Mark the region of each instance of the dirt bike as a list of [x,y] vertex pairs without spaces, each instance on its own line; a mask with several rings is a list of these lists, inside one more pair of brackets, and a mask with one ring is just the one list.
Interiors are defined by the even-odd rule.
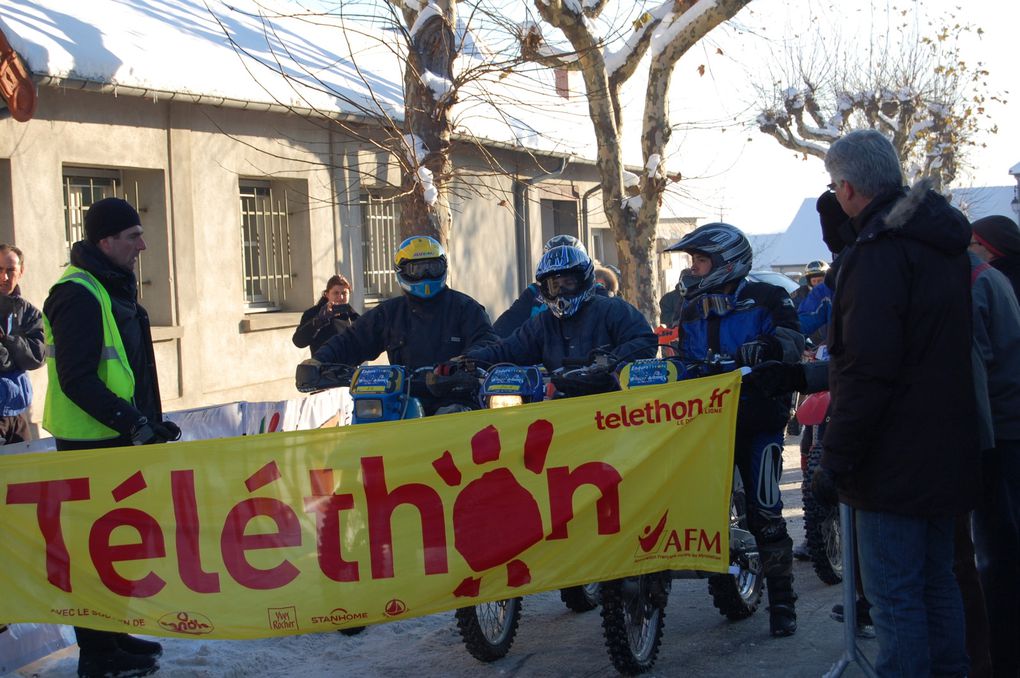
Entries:
[[807,396],[797,411],[797,418],[805,428],[805,436],[812,435],[806,453],[806,461],[802,483],[804,522],[807,546],[815,572],[821,581],[830,585],[842,582],[842,548],[838,507],[824,505],[815,500],[811,486],[811,477],[821,461],[822,451],[822,435],[829,405],[829,392],[819,392]]
[[[730,517],[730,572],[726,574],[680,571],[665,571],[603,582],[601,591],[603,628],[607,650],[616,669],[625,674],[638,674],[649,670],[655,665],[664,627],[665,611],[673,578],[708,578],[710,595],[716,608],[730,619],[739,620],[751,616],[759,606],[763,591],[762,567],[753,535],[747,530],[746,501],[739,473],[734,470]],[[558,389],[577,395],[583,395],[664,383],[728,371],[737,368],[732,360],[717,357],[709,361],[686,365],[675,358],[639,360],[628,363],[609,355],[597,355],[590,365],[553,374],[552,378]]]
[[[307,392],[333,387],[349,386],[353,404],[352,425],[425,417],[422,398],[429,397],[448,404],[435,410],[439,414],[470,409],[467,402],[476,403],[483,373],[475,369],[459,369],[448,375],[436,375],[432,367],[423,367],[411,372],[400,366],[386,365],[364,365],[357,367],[340,364],[323,364],[311,359],[299,364],[296,376],[298,391]],[[513,642],[519,622],[521,597],[457,609],[454,614],[467,651],[478,660],[488,662],[505,656]],[[340,630],[347,635],[359,634],[366,627],[355,627]]]
[[[506,655],[513,643],[522,611],[522,597],[517,597],[457,609],[456,615],[459,631],[470,654],[480,661],[491,662]],[[482,407],[493,409],[516,406],[533,402],[541,402],[545,397],[546,385],[542,370],[535,366],[524,367],[507,364],[499,364],[492,367],[486,372],[479,393],[479,400]],[[592,609],[598,605],[598,583],[561,589],[561,598],[571,610],[580,612]]]

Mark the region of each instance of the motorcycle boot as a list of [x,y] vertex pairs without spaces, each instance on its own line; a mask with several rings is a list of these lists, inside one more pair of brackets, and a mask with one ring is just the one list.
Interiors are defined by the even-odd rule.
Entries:
[[161,657],[163,649],[159,642],[147,640],[124,634],[118,636],[116,641],[119,648],[129,654],[149,656],[156,658]]
[[90,652],[79,656],[77,674],[79,678],[130,678],[149,675],[156,672],[159,667],[155,657],[148,655],[132,654],[117,648],[101,652]]
[[759,540],[765,542],[759,544],[769,601],[770,631],[771,635],[777,637],[793,636],[797,628],[797,618],[795,608],[796,595],[793,590],[792,556],[792,540],[783,530],[770,535],[767,529],[763,535],[766,539],[771,536],[773,541]]

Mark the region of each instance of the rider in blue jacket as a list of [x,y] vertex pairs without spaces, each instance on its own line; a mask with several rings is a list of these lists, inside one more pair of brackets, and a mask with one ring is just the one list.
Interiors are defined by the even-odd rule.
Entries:
[[[765,283],[746,280],[753,259],[750,244],[742,232],[729,224],[709,223],[696,229],[665,251],[683,251],[692,257],[692,266],[681,275],[685,294],[679,310],[679,353],[684,360],[701,361],[718,354],[729,356],[742,365],[751,366],[768,359],[797,364],[805,347],[792,300],[784,289]],[[759,546],[770,603],[770,631],[773,636],[790,636],[796,631],[795,595],[792,586],[792,545],[783,516],[779,484],[781,475],[784,431],[789,414],[790,393],[773,398],[748,387],[742,393],[737,423],[735,461],[747,492],[749,527]]]
[[534,315],[509,336],[497,343],[467,351],[466,358],[486,363],[509,362],[521,365],[543,364],[550,372],[563,366],[564,358],[587,359],[592,350],[598,348],[606,350],[621,358],[633,359],[654,357],[657,350],[657,340],[648,323],[634,307],[621,298],[597,295],[593,263],[583,249],[569,246],[558,246],[547,251],[538,264],[536,278],[540,296],[550,311]]

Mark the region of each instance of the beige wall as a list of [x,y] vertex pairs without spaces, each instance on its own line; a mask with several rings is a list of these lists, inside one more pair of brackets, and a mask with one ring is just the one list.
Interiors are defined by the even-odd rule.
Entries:
[[[27,266],[22,288],[26,298],[41,309],[49,288],[66,266],[62,179],[65,166],[117,170],[127,197],[139,209],[148,247],[141,260],[140,295],[152,319],[164,409],[172,410],[240,400],[276,400],[294,397],[293,366],[308,354],[290,342],[300,312],[314,303],[327,278],[339,270],[355,282],[354,305],[363,306],[360,281],[362,229],[358,199],[362,184],[388,180],[386,159],[340,134],[336,126],[291,115],[42,87],[35,119],[27,123],[0,120],[0,235],[25,249]],[[521,250],[513,210],[513,180],[488,172],[465,150],[453,162],[468,173],[458,197],[453,198],[454,224],[450,245],[451,285],[477,298],[496,319],[529,280],[519,280],[515,261]],[[244,302],[238,180],[244,178],[269,180],[275,192],[288,189],[294,284],[278,313],[249,313]],[[593,184],[575,184],[560,177],[532,187],[529,207],[531,227],[527,245],[534,265],[542,252],[540,198],[576,195]],[[46,385],[45,369],[31,373],[36,393],[33,421],[40,420]],[[511,165],[512,153],[500,150],[501,159]],[[539,172],[522,169],[524,177]]]

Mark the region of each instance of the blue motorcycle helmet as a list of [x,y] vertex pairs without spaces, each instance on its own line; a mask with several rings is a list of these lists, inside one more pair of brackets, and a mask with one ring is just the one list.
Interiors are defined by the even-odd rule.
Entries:
[[412,236],[401,243],[394,256],[394,267],[399,285],[407,294],[423,299],[432,298],[445,288],[448,270],[446,253],[441,244],[430,236]]
[[538,285],[540,297],[554,315],[559,318],[567,318],[576,313],[584,303],[592,298],[595,293],[594,265],[585,251],[576,247],[564,246],[556,246],[547,251],[540,260],[536,272],[536,281]]
[[566,234],[552,236],[544,245],[544,252],[547,252],[555,247],[564,246],[573,247],[581,250],[586,253],[586,248],[582,241],[574,236]]

